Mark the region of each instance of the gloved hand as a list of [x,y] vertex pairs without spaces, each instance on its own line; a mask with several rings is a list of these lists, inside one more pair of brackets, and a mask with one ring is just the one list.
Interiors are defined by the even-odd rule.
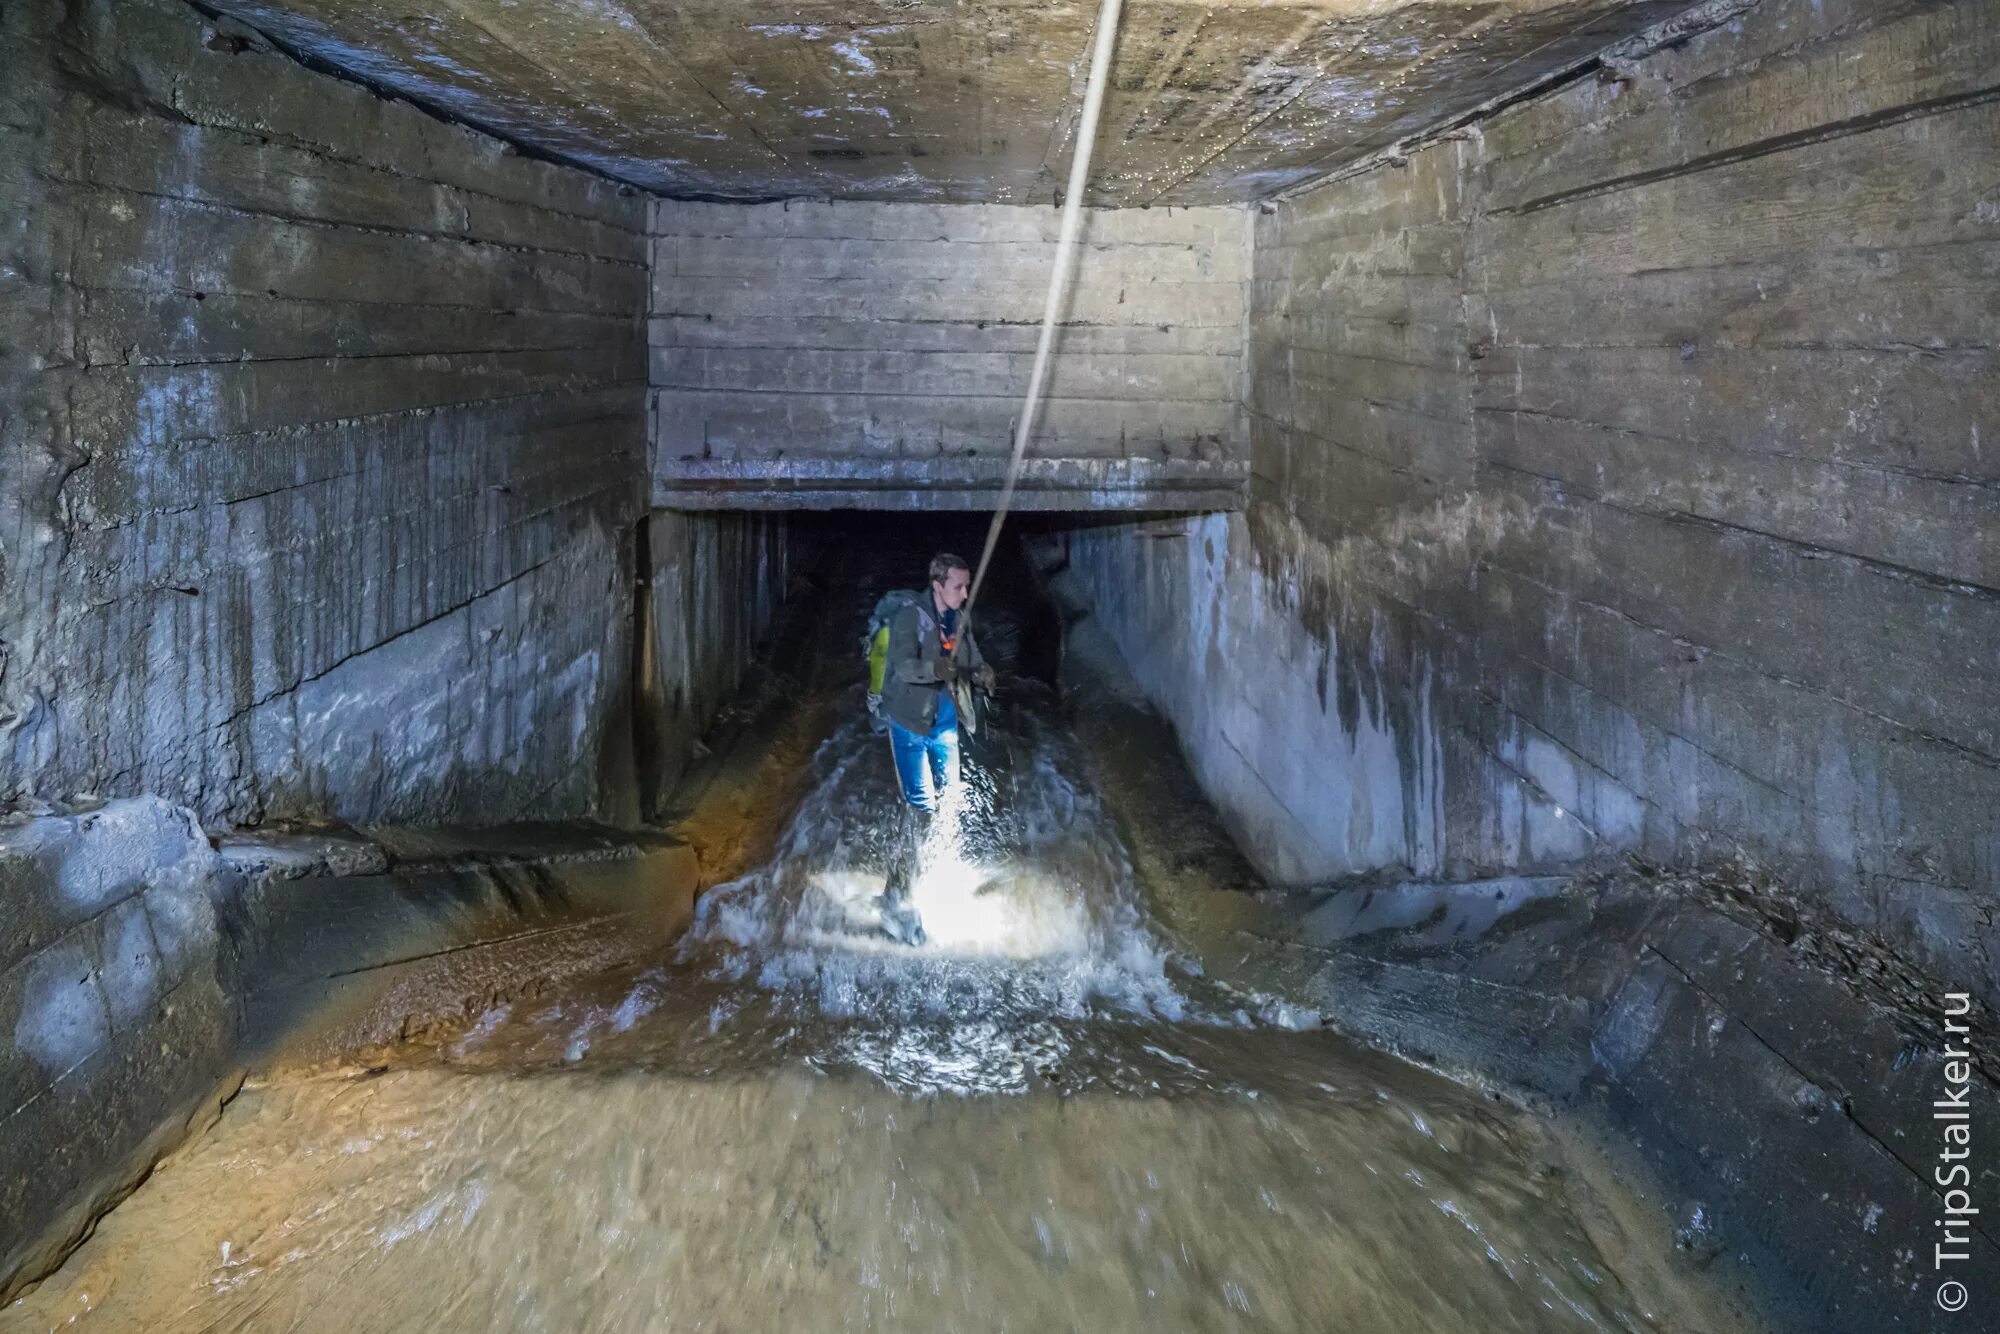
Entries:
[[994,690],[996,683],[996,676],[994,670],[988,665],[982,664],[974,670],[974,680],[980,689],[990,693]]

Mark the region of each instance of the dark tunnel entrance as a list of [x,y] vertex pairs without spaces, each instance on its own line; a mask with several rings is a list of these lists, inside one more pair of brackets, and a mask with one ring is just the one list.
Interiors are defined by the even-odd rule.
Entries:
[[[978,513],[864,510],[792,513],[788,520],[793,538],[806,558],[815,595],[839,599],[860,590],[878,595],[893,589],[921,590],[931,558],[940,553],[956,554],[976,569],[988,529],[988,516]],[[988,633],[1007,670],[1055,687],[1061,658],[1062,618],[1040,583],[1046,573],[1037,563],[1060,558],[1066,535],[1075,524],[1058,515],[1014,515],[1003,529],[975,608],[991,626]]]

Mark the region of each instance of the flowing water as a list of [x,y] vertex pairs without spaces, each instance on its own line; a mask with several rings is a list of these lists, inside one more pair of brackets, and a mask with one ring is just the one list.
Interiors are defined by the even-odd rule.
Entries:
[[1619,1223],[1620,1209],[1553,1164],[1551,1143],[1523,1113],[1340,1040],[1285,1003],[1212,984],[1151,916],[1127,854],[1045,689],[1024,683],[974,759],[955,807],[929,831],[914,891],[930,940],[914,950],[881,935],[873,905],[892,846],[894,799],[887,744],[859,720],[840,724],[812,758],[810,780],[765,866],[709,893],[672,957],[493,1010],[446,1040],[371,1067],[299,1073],[248,1087],[213,1130],[166,1163],[53,1278],[4,1313],[0,1329],[442,1331],[1254,1329],[1352,1331],[1718,1330],[1717,1318]]

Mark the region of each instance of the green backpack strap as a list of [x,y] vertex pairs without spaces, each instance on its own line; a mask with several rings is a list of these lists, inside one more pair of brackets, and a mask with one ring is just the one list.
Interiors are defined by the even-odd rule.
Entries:
[[877,627],[870,640],[868,653],[869,673],[869,694],[878,696],[882,693],[885,682],[890,631],[888,624],[884,623]]
[[863,640],[863,650],[869,665],[869,696],[880,697],[886,678],[889,636],[893,618],[905,607],[918,603],[919,594],[909,590],[891,590],[879,599],[871,616],[868,631]]

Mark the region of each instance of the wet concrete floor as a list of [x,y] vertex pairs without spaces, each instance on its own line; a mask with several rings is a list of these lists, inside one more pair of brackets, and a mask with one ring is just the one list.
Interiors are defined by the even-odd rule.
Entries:
[[926,843],[914,894],[931,938],[914,950],[881,935],[874,905],[893,841],[894,799],[887,743],[866,725],[852,645],[875,589],[864,574],[829,574],[820,634],[765,723],[741,728],[736,762],[715,765],[682,827],[728,879],[704,896],[695,926],[668,956],[495,1007],[438,1038],[333,1068],[275,1068],[232,1102],[215,1128],[165,1163],[57,1273],[0,1316],[0,1329],[586,1331],[841,1329],[983,1330],[1702,1331],[1743,1328],[1658,1242],[1637,1203],[1579,1170],[1555,1135],[1519,1109],[1347,1043],[1280,999],[1211,981],[1183,939],[1161,925],[1084,755],[1045,684],[1017,674],[969,759],[967,784]]

